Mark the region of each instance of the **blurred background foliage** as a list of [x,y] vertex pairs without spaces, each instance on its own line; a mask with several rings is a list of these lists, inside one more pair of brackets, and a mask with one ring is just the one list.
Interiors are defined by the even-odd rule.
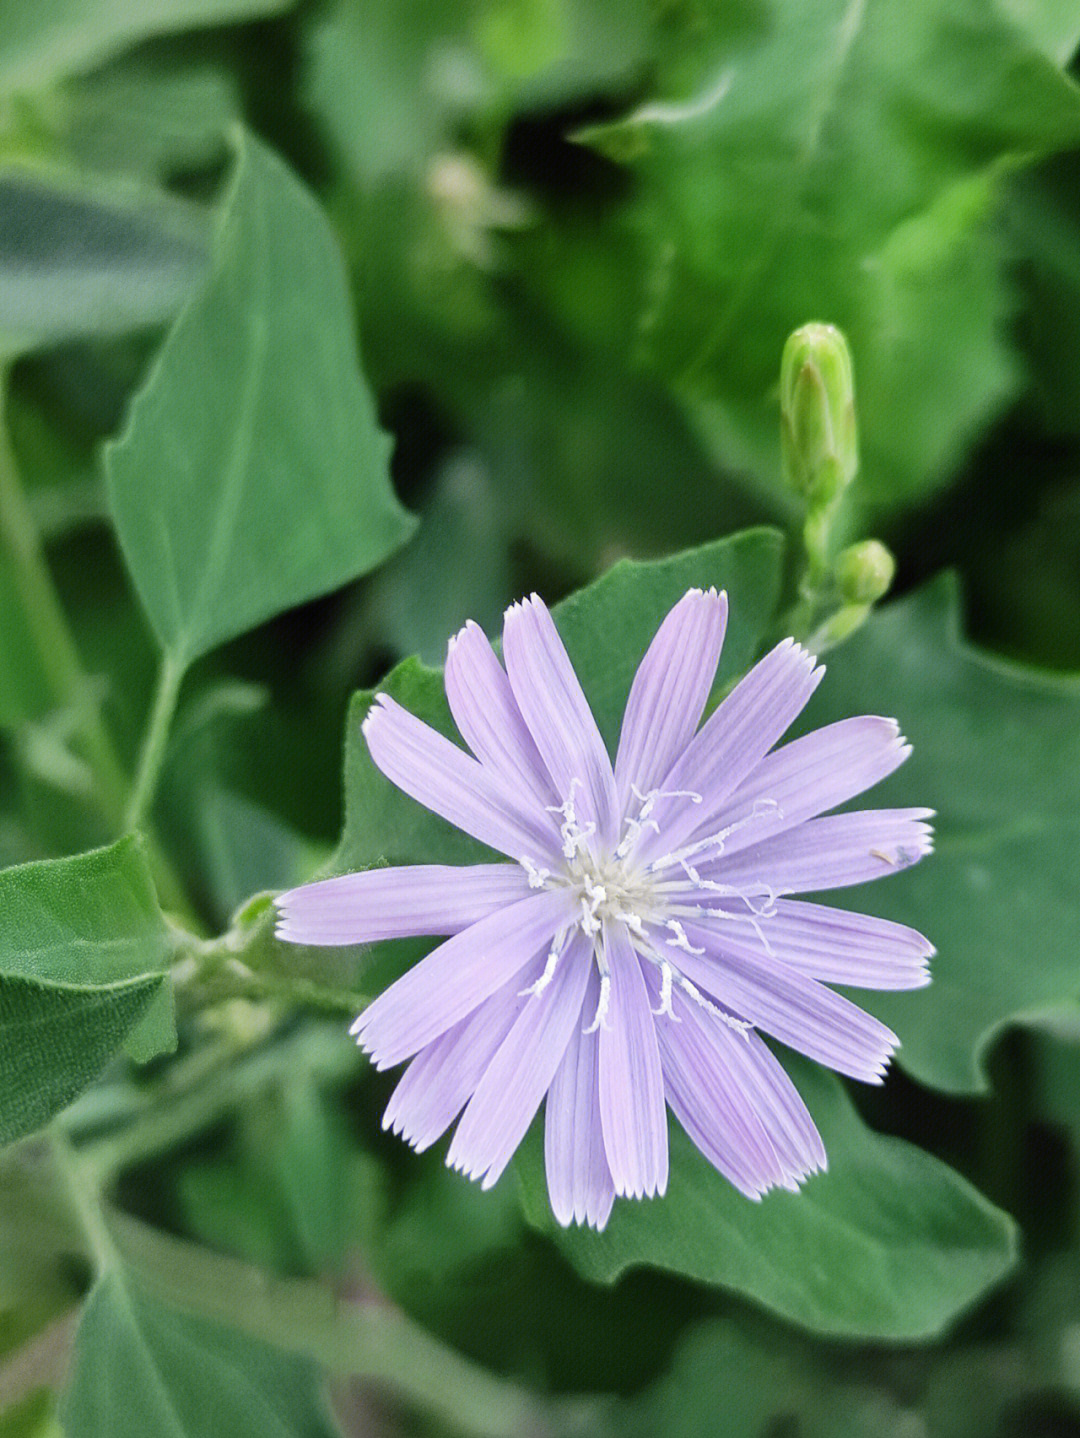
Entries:
[[[945,855],[909,900],[940,948],[960,955],[884,1091],[854,1094],[861,1118],[944,1159],[1020,1222],[1023,1260],[1008,1283],[939,1333],[900,1343],[816,1335],[701,1277],[638,1267],[607,1287],[524,1215],[513,1177],[487,1196],[380,1133],[388,1080],[360,1064],[338,1021],[236,999],[180,1027],[178,1054],[137,1070],[121,1061],[78,1102],[72,1126],[116,1188],[115,1252],[85,1318],[63,1414],[52,1397],[69,1371],[73,1308],[89,1281],[86,1245],[34,1146],[5,1150],[0,1169],[0,1438],[163,1431],[137,1413],[121,1428],[108,1394],[149,1355],[179,1393],[174,1431],[300,1434],[546,1431],[749,1436],[1080,1434],[1080,1027],[1076,911],[1061,899],[1080,860],[1075,803],[1080,613],[1080,95],[1069,70],[1080,39],[1080,6],[1052,0],[484,0],[0,0],[0,361],[10,369],[5,418],[27,512],[0,515],[0,853],[4,866],[73,854],[116,837],[87,777],[86,734],[56,700],[58,654],[22,581],[27,548],[43,547],[120,768],[134,767],[158,666],[156,645],[128,580],[110,515],[140,503],[137,423],[102,465],[177,315],[198,306],[242,125],[278,154],[316,197],[346,258],[348,290],[311,290],[310,347],[290,329],[282,375],[317,364],[324,331],[347,353],[354,331],[380,426],[393,438],[392,487],[419,527],[374,573],[272,619],[273,606],[215,634],[173,631],[155,592],[163,562],[124,530],[128,564],[159,637],[191,663],[154,813],[160,842],[206,933],[219,932],[252,893],[303,880],[331,856],[342,829],[341,742],[350,695],[411,654],[434,666],[467,616],[493,631],[507,602],[533,587],[557,601],[623,558],[655,559],[759,523],[789,527],[802,516],[782,477],[777,380],[785,337],[811,319],[841,325],[855,357],[862,464],[843,517],[847,538],[880,537],[897,556],[897,608],[836,656],[836,712],[895,711],[925,757],[918,803],[962,785],[959,825],[976,831],[1010,804],[1040,838],[986,905]],[[334,1378],[332,1418],[319,1396],[319,1371],[370,1378],[348,1356],[400,1318],[477,1363],[433,1405],[420,1361],[413,1391]],[[167,1306],[202,1283],[250,1296],[252,1322],[244,1339]],[[996,660],[950,655],[944,590],[905,597],[941,569],[956,571],[964,630]],[[313,990],[370,991],[348,953],[299,957]],[[317,236],[279,234],[281,274],[320,269]],[[320,1308],[318,1279],[347,1301],[356,1344]],[[278,514],[257,563],[272,568],[274,537],[304,523],[302,507]],[[199,1428],[192,1384],[206,1382],[222,1426]],[[295,1334],[289,1360],[267,1356],[285,1328]],[[555,1406],[515,1408],[521,1390]],[[934,1264],[916,1244],[899,1264]]]

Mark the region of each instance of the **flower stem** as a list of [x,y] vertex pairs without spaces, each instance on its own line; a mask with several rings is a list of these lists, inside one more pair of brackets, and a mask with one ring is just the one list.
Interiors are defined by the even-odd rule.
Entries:
[[175,713],[185,669],[167,654],[161,663],[153,706],[144,739],[137,772],[124,818],[124,827],[128,830],[144,827],[149,816],[159,781],[171,726]]

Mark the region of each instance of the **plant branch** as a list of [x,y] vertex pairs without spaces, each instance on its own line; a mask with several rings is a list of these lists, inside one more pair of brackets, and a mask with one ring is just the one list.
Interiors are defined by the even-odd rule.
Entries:
[[185,671],[184,667],[167,655],[162,658],[154,701],[144,739],[138,767],[124,819],[124,829],[129,830],[145,827],[156,794],[171,728]]

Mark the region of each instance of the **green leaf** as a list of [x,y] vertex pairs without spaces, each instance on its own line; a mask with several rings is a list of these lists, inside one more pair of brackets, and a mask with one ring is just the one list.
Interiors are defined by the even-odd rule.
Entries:
[[983,1],[858,4],[834,0],[809,12],[795,0],[772,0],[755,12],[718,8],[710,18],[677,21],[660,95],[620,121],[587,131],[586,138],[604,153],[633,165],[637,186],[623,218],[638,253],[627,279],[636,300],[627,340],[671,382],[728,464],[757,468],[759,480],[779,493],[775,380],[784,337],[807,320],[829,320],[846,330],[854,353],[864,467],[863,496],[879,503],[907,499],[946,479],[966,442],[1015,386],[1014,366],[998,332],[1008,310],[998,260],[985,234],[997,172],[1015,157],[1074,147],[1080,137],[1080,94],[1021,30]]
[[310,37],[306,96],[348,172],[367,185],[396,172],[419,171],[441,150],[452,149],[464,119],[506,116],[515,105],[549,108],[598,93],[603,87],[627,79],[645,58],[649,36],[648,6],[638,0],[485,0],[470,6],[455,0],[403,0],[392,6],[373,0],[341,0],[315,24]]
[[65,90],[64,123],[60,138],[85,167],[98,171],[120,171],[164,179],[179,171],[192,171],[224,158],[229,131],[238,120],[242,109],[237,80],[226,68],[206,62],[180,63],[166,59],[155,61],[144,54],[122,59],[100,71],[70,81]]
[[[366,600],[375,625],[399,654],[416,655],[426,664],[439,665],[445,657],[447,638],[471,618],[486,629],[495,629],[512,597],[506,521],[486,468],[475,455],[466,453],[453,456],[439,473],[417,537],[376,575]],[[480,565],[478,555],[486,556]]]
[[199,787],[197,805],[202,854],[214,912],[225,922],[256,892],[290,887],[307,879],[318,864],[319,850],[270,811],[222,785],[208,784]]
[[869,798],[871,805],[929,805],[937,809],[935,853],[923,863],[868,889],[842,891],[828,900],[912,923],[937,946],[931,989],[910,993],[860,994],[859,1001],[893,1026],[903,1042],[897,1060],[922,1083],[961,1094],[985,1090],[984,1058],[1001,1029],[1080,996],[1080,871],[1075,864],[1080,827],[1080,680],[1049,675],[981,653],[963,640],[955,585],[946,577],[873,615],[862,631],[830,657],[828,674],[806,714],[809,726],[865,711],[895,716],[914,746],[911,759]]
[[[773,620],[780,589],[782,542],[776,531],[751,530],[657,562],[621,561],[602,578],[556,606],[552,611],[607,743],[615,744],[634,672],[663,617],[688,588],[714,586],[728,590],[730,615],[717,684],[723,685],[748,667]],[[336,871],[366,868],[376,863],[477,863],[485,850],[474,840],[427,812],[383,777],[371,762],[359,728],[372,697],[363,691],[353,699],[347,725],[345,767],[345,825],[333,866]],[[445,734],[456,735],[443,692],[441,674],[410,660],[396,668],[380,688]]]
[[12,1408],[4,1410],[0,1417],[0,1438],[64,1438],[55,1411],[55,1401],[52,1395],[42,1388]]
[[349,294],[337,245],[322,211],[279,159],[252,138],[241,138],[235,175],[218,228],[212,277],[178,318],[142,391],[135,398],[124,433],[106,454],[111,506],[132,577],[160,643],[180,668],[226,640],[297,604],[341,586],[379,564],[410,532],[412,522],[393,496],[387,469],[389,442],[378,428],[371,398],[358,367]]
[[5,0],[0,28],[0,94],[36,90],[70,74],[86,71],[144,40],[198,26],[220,25],[287,10],[293,0],[143,0],[136,6],[128,0],[97,0],[88,8],[82,0],[44,0],[30,5],[21,0]]
[[61,1408],[62,1423],[67,1438],[99,1438],[105,1432],[118,1438],[145,1438],[149,1433],[168,1438],[218,1438],[225,1432],[240,1438],[330,1438],[335,1431],[324,1404],[316,1371],[309,1362],[283,1354],[227,1328],[177,1313],[142,1293],[126,1274],[119,1270],[103,1276],[92,1293],[76,1337],[72,1383]]
[[652,1202],[618,1202],[604,1232],[556,1226],[548,1204],[539,1129],[515,1159],[529,1219],[548,1234],[584,1277],[611,1284],[629,1269],[646,1264],[737,1291],[801,1326],[834,1336],[910,1340],[935,1336],[1009,1272],[1017,1258],[1013,1222],[941,1161],[898,1139],[877,1135],[863,1125],[836,1076],[788,1054],[785,1062],[814,1116],[829,1155],[829,1171],[811,1178],[798,1194],[774,1189],[758,1205],[747,1201],[700,1155],[680,1128],[672,1124],[670,1176],[666,1198]]
[[[886,1393],[870,1387],[865,1369],[873,1369],[848,1350],[822,1350],[796,1334],[744,1313],[735,1318],[711,1320],[698,1325],[682,1340],[669,1373],[646,1392],[618,1406],[611,1427],[622,1438],[648,1438],[660,1432],[667,1438],[693,1438],[709,1429],[722,1411],[724,1438],[756,1438],[795,1430],[800,1438],[900,1438],[900,1419],[912,1427],[912,1415],[898,1406],[890,1413]],[[898,1427],[886,1426],[886,1418],[895,1418]]]
[[0,873],[0,900],[5,918],[0,944],[0,1142],[8,1142],[43,1125],[96,1077],[161,990],[170,942],[139,840],[129,837],[109,848],[72,858],[31,863]]
[[110,186],[60,171],[11,166],[0,169],[0,358],[82,337],[115,334],[164,322],[178,310],[205,268],[204,226],[198,210],[160,192]]
[[1012,180],[1004,212],[1008,235],[1016,254],[1017,280],[1022,300],[1019,330],[1032,381],[1032,397],[1043,426],[1053,436],[1075,435],[1078,428],[1080,349],[1080,262],[1077,254],[1080,243],[1080,165],[1074,153],[1056,159]]

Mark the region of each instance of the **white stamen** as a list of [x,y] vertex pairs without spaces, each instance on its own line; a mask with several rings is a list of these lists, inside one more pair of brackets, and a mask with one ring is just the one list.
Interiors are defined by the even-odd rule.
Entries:
[[664,925],[676,936],[667,942],[673,947],[677,947],[692,955],[701,955],[705,953],[705,949],[701,947],[696,947],[691,944],[682,925],[677,919],[669,918]]
[[667,1016],[671,1018],[673,1022],[680,1023],[681,1021],[675,1013],[672,1006],[673,984],[675,973],[671,965],[663,960],[660,965],[661,971],[661,992],[659,1008],[650,1010],[656,1017]]
[[543,888],[551,876],[550,871],[537,865],[530,858],[522,857],[519,862],[527,874],[530,888],[537,889]]
[[610,1003],[610,997],[611,981],[609,972],[601,975],[600,993],[599,1000],[593,1022],[582,1032],[589,1034],[596,1032],[602,1027],[607,1027],[606,1021]]
[[748,1022],[737,1019],[707,999],[694,984],[678,972],[675,977],[680,988],[697,1004],[725,1024],[747,1037],[754,1026]]
[[643,820],[628,817],[625,821],[627,831],[621,840],[615,851],[616,857],[621,859],[627,857],[642,833],[647,828],[651,828],[659,835],[660,828],[657,822],[651,819]]
[[602,925],[596,914],[595,908],[591,906],[583,895],[580,900],[582,913],[580,924],[582,931],[588,936],[594,938],[600,932]]
[[538,980],[519,993],[519,997],[539,997],[550,984],[554,976],[558,962],[563,951],[560,934],[549,952],[543,973]]
[[771,815],[782,819],[783,811],[775,800],[767,798],[759,798],[754,801],[751,813],[742,819],[734,822],[714,834],[697,841],[689,846],[660,857],[650,865],[650,870],[657,871],[676,863],[680,864],[710,848],[717,847],[717,857],[724,852],[725,841],[733,834],[757,820]]
[[631,911],[620,911],[617,915],[630,931],[640,938],[645,939],[646,935],[643,922],[639,915]]
[[631,783],[631,790],[634,795],[643,805],[643,814],[650,813],[658,800],[662,798],[686,798],[697,804],[703,803],[703,796],[695,791],[665,791],[658,789],[651,790],[644,793],[635,785]]

